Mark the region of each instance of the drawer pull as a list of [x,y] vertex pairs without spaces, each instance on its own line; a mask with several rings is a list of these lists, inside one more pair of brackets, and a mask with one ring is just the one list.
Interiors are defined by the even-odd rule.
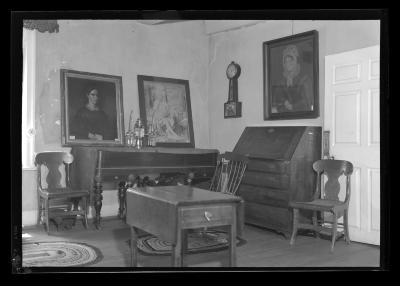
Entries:
[[210,222],[212,215],[210,212],[206,211],[205,210],[204,215],[208,222],[209,220]]

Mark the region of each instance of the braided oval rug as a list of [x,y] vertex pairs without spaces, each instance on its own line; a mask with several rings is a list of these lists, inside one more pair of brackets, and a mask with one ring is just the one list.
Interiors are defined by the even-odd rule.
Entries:
[[26,243],[22,245],[22,267],[66,267],[85,266],[94,264],[100,261],[103,257],[99,249],[84,243],[70,242],[60,241],[62,242],[48,242]]
[[[188,234],[188,253],[199,253],[219,251],[224,250],[228,248],[228,236],[226,232],[215,230],[207,230],[205,234],[197,232],[193,232]],[[162,240],[150,234],[138,237],[137,245],[138,249],[142,254],[147,255],[171,255],[172,247],[170,243]],[[239,247],[247,242],[243,239],[237,237],[236,243]],[[129,240],[126,242],[129,243]]]

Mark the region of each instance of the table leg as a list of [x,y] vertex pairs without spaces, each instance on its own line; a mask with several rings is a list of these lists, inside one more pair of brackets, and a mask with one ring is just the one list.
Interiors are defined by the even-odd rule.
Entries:
[[101,217],[100,214],[102,206],[102,200],[103,198],[102,193],[102,189],[101,178],[98,176],[95,177],[94,193],[93,197],[94,201],[95,217],[94,220],[94,224],[96,228],[97,229],[101,229],[100,222]]
[[182,261],[182,230],[178,227],[176,239],[175,243],[172,244],[172,266],[175,267],[181,267],[183,266]]
[[229,238],[229,261],[230,267],[236,267],[236,234],[237,236],[236,230],[237,226],[236,221],[236,209],[234,209],[233,214],[232,224],[230,225]]
[[130,244],[131,262],[131,267],[137,267],[137,258],[138,254],[137,243],[138,231],[136,227],[131,227],[131,235]]
[[126,186],[125,188],[126,183],[125,181],[121,181],[120,183],[119,181],[118,195],[119,207],[118,214],[118,218],[121,219],[125,219],[125,211],[126,191]]
[[181,254],[181,258],[182,262],[181,263],[182,267],[185,267],[184,258],[185,260],[185,253],[187,253],[188,245],[188,231],[187,229],[183,229],[182,232],[182,241]]

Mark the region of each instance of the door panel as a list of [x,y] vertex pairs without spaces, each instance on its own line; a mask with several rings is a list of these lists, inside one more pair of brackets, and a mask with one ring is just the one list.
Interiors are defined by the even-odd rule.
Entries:
[[368,189],[368,193],[370,200],[370,208],[369,212],[371,216],[370,225],[370,226],[369,230],[374,231],[379,231],[380,227],[380,195],[379,191],[380,187],[380,173],[379,169],[368,169],[369,178]]
[[380,138],[379,117],[379,89],[372,89],[368,91],[368,102],[369,106],[368,111],[369,111],[368,118],[368,145],[378,145],[380,142]]
[[[374,244],[380,244],[380,142],[379,87],[379,46],[366,48],[325,57],[325,100],[324,129],[330,131],[330,155],[337,159],[347,160],[353,163],[354,169],[351,179],[351,194],[349,210],[349,222],[350,240]],[[343,197],[344,193],[338,196]]]
[[333,132],[334,139],[333,144],[360,144],[360,111],[359,113],[360,105],[360,91],[350,91],[348,92],[334,93],[333,96],[334,103],[333,124]]
[[355,82],[359,82],[360,80],[360,76],[361,64],[359,63],[355,63],[351,64],[338,64],[333,66],[333,70],[334,70],[333,74],[334,76],[333,80],[333,84],[338,85],[336,84],[341,84]]

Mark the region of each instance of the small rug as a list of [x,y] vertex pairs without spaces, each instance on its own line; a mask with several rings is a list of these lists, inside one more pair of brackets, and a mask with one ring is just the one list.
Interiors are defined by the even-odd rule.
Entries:
[[[226,232],[215,230],[207,230],[207,233],[196,232],[188,232],[188,253],[197,253],[212,252],[224,250],[228,248],[228,236]],[[147,255],[171,255],[171,250],[172,248],[170,243],[162,240],[150,234],[148,234],[138,238],[137,245],[138,249],[142,254]],[[240,246],[246,243],[245,239],[237,238],[237,246]]]
[[22,245],[22,252],[23,256],[22,263],[22,267],[66,267],[87,266],[99,262],[103,257],[100,251],[96,248],[87,244],[72,242],[38,242],[36,243],[27,243]]

